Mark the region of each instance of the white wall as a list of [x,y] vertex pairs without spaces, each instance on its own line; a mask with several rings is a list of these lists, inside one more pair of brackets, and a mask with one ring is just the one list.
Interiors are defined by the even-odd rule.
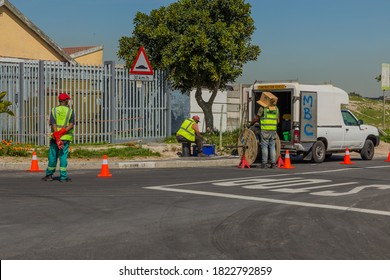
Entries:
[[[212,108],[214,120],[214,127],[219,131],[226,131],[227,123],[227,91],[219,91],[214,101]],[[190,113],[191,117],[194,115],[199,115],[200,119],[199,128],[201,132],[206,132],[204,114],[202,110],[197,103],[195,96],[195,89],[190,94]],[[202,95],[203,99],[207,102],[212,94],[206,89],[202,89]],[[221,127],[221,114],[222,116],[222,130]],[[222,115],[221,113],[222,110]]]
[[[215,99],[212,107],[214,122],[214,128],[221,132],[227,131],[231,131],[241,126],[242,115],[243,99],[242,94],[243,84],[237,84],[231,86],[230,90],[219,91]],[[201,132],[205,132],[205,126],[204,115],[202,110],[197,103],[195,99],[195,89],[190,94],[190,115],[200,115],[201,121],[199,125]],[[208,89],[202,89],[202,95],[204,100],[208,101],[211,95]]]

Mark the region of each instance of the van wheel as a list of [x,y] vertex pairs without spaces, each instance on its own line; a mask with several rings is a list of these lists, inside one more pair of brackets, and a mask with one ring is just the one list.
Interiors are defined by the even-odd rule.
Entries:
[[325,146],[323,142],[321,141],[317,141],[313,144],[312,149],[312,161],[317,163],[321,163],[325,160],[326,152]]
[[372,141],[372,140],[367,139],[364,144],[363,148],[360,153],[362,159],[365,160],[372,160],[372,159],[374,155],[375,147],[373,142]]

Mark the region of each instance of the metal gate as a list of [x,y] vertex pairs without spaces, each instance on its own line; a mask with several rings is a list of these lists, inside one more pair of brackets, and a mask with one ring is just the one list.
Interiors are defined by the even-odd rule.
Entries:
[[39,145],[48,144],[48,138],[50,131],[48,121],[51,108],[57,105],[57,95],[63,91],[71,95],[70,106],[74,109],[76,120],[74,143],[117,143],[141,140],[148,141],[154,141],[163,139],[171,134],[170,119],[171,115],[169,93],[165,73],[161,71],[155,71],[153,81],[131,81],[128,69],[121,67],[115,67],[114,62],[106,62],[101,66],[85,66],[43,61],[36,62],[12,63],[0,63],[0,91],[7,91],[6,98],[13,104],[10,108],[15,114],[15,118],[4,114],[0,114],[0,139],[10,140]]

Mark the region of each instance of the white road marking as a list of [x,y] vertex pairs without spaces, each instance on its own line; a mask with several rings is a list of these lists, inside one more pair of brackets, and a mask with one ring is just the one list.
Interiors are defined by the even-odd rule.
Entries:
[[[339,186],[343,186],[347,185],[356,184],[356,182],[348,182],[346,183],[338,183],[326,185],[316,186],[312,187],[300,188],[295,189],[285,188],[270,190],[271,191],[277,192],[292,193],[300,193],[307,192],[313,189],[325,188]],[[312,194],[314,193],[309,193]]]
[[[234,199],[237,199],[263,202],[296,206],[316,208],[344,211],[354,212],[386,216],[390,216],[390,211],[386,211],[353,207],[332,205],[311,203],[295,201],[284,200],[238,195],[211,192],[173,188],[170,187],[188,186],[202,184],[208,184],[223,185],[230,182],[232,186],[238,183],[241,179],[233,178],[231,179],[225,179],[206,181],[174,184],[159,186],[145,187],[145,189],[150,189],[162,191],[176,192],[210,196]],[[382,166],[378,166],[361,168],[346,168],[331,170],[295,173],[268,175],[249,177],[242,178],[241,180],[254,180],[262,179],[264,181],[270,182],[269,178],[290,176],[288,179],[278,179],[281,181],[291,180],[291,176],[301,175],[315,174],[351,171],[366,169],[386,168],[390,168],[390,165],[386,165]],[[348,183],[343,183],[312,187],[304,188],[302,189],[312,189],[335,186],[355,184],[355,182],[350,182]],[[383,185],[370,185],[375,186],[380,189],[388,189],[389,186]]]
[[[322,179],[314,179],[299,177],[294,177],[290,178],[279,179],[261,178],[243,179],[239,180],[213,183],[212,185],[228,187],[241,187],[245,189],[250,189],[267,190],[275,192],[292,193],[302,193],[317,189],[324,188],[343,186],[358,184],[358,182],[352,182],[336,183],[324,185],[318,185],[319,184],[332,182],[332,180]],[[351,190],[347,192],[325,191],[309,193],[322,196],[338,196],[354,194],[358,193],[358,192],[370,187],[375,187],[371,185],[368,186],[358,186]],[[383,190],[390,189],[390,186],[382,185],[378,185],[377,188]],[[317,186],[310,187],[290,188],[294,186],[313,185],[316,184]]]
[[312,195],[331,196],[341,196],[346,195],[355,194],[367,188],[376,188],[381,190],[385,190],[390,189],[390,186],[386,185],[367,185],[363,186],[360,186],[356,187],[351,190],[347,192],[339,192],[330,190],[326,191],[317,192],[311,193]]
[[300,175],[317,174],[338,172],[351,171],[375,168],[390,168],[390,165],[385,165],[381,166],[370,167],[362,168],[364,167],[358,168],[345,168],[329,170],[319,171],[306,172],[290,173],[277,174],[269,175],[270,174],[260,176],[246,177],[241,178],[243,179],[238,178],[224,179],[215,180],[203,181],[184,183],[173,184],[165,185],[166,187],[175,186],[182,186],[191,185],[202,184],[224,182],[233,181],[237,181],[246,179],[247,180],[252,179],[265,178],[284,177],[288,177],[288,179],[279,179],[282,180],[290,180],[292,175],[293,176]]
[[280,182],[288,181],[289,182],[294,180],[298,180],[305,179],[302,177],[297,177],[289,178],[277,179],[277,181],[274,179],[269,179],[269,177],[265,178],[257,177],[256,178],[252,178],[238,179],[219,182],[212,183],[213,185],[231,187],[241,186],[246,185],[253,184],[257,184],[261,183],[263,186],[267,186],[277,184]]
[[276,204],[280,204],[297,206],[306,207],[326,209],[342,211],[355,212],[370,214],[386,216],[390,216],[390,211],[375,210],[371,209],[359,208],[343,206],[332,205],[322,204],[317,204],[304,202],[283,200],[248,196],[211,192],[192,190],[173,188],[162,186],[157,186],[153,187],[145,187],[146,189],[150,189],[164,191],[184,193],[195,194],[200,195],[217,197],[243,200],[264,202]]
[[294,180],[280,183],[281,180],[275,180],[271,183],[267,183],[260,185],[242,186],[243,188],[250,189],[263,189],[274,188],[272,189],[279,188],[293,186],[297,186],[304,185],[320,183],[331,182],[331,180],[319,179],[298,178],[294,178]]

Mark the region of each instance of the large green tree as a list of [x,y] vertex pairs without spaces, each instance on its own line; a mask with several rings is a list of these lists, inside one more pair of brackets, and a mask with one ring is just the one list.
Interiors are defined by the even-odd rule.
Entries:
[[[131,67],[140,46],[144,45],[153,68],[167,70],[169,83],[173,89],[179,90],[183,93],[187,93],[196,88],[195,97],[205,116],[206,128],[210,131],[214,131],[214,125],[212,109],[212,105],[219,90],[224,90],[229,83],[233,83],[242,73],[243,67],[246,62],[257,59],[260,53],[259,46],[251,44],[251,37],[255,29],[253,20],[251,16],[251,6],[243,0],[180,0],[167,6],[151,11],[150,15],[138,12],[133,20],[134,30],[131,37],[122,37],[119,42],[118,56],[126,61],[127,66]],[[211,93],[210,100],[205,100],[202,96],[202,88],[207,88]]]

